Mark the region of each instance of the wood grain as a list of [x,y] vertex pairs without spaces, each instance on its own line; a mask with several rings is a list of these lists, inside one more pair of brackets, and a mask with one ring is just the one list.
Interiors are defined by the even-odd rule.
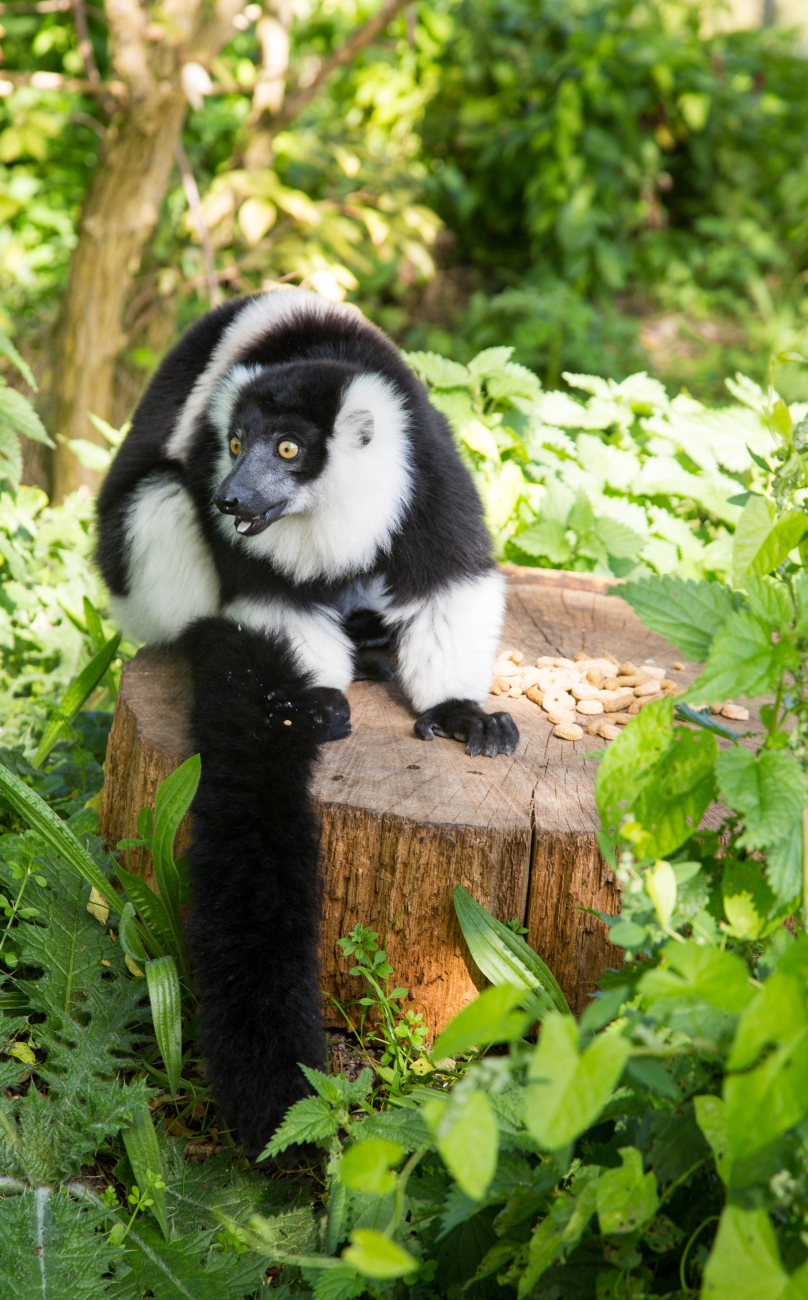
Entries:
[[[354,730],[351,738],[323,747],[313,790],[322,830],[324,893],[321,951],[322,983],[328,997],[344,1003],[363,993],[337,943],[359,921],[385,935],[396,984],[406,985],[425,1008],[432,1032],[437,1032],[475,993],[451,899],[458,882],[499,919],[519,918],[528,928],[528,941],[549,964],[576,1010],[586,1005],[588,989],[606,966],[619,964],[620,953],[608,943],[606,927],[580,908],[619,911],[619,891],[596,846],[595,763],[583,756],[605,745],[599,738],[567,743],[554,737],[546,714],[525,698],[506,701],[522,733],[514,756],[470,759],[457,743],[440,739],[425,745],[412,734],[413,715],[395,683],[356,682],[349,690]],[[125,669],[109,743],[101,808],[101,827],[110,846],[132,833],[139,808],[152,801],[158,783],[188,755],[188,676],[183,662],[169,651],[146,648]],[[653,660],[667,667],[682,659],[662,638],[644,630],[630,607],[608,592],[609,579],[508,567],[509,597],[502,645],[523,650],[528,661],[542,654],[570,657],[581,649],[594,655],[608,650],[620,659]],[[684,686],[695,676],[695,664],[676,674]],[[148,874],[151,865],[131,854],[132,866]],[[327,1019],[342,1022],[331,1003]]]

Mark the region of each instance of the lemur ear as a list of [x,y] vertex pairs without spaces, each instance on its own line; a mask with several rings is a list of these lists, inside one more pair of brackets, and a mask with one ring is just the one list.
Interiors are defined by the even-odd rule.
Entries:
[[335,425],[335,433],[339,436],[348,439],[357,447],[364,447],[368,445],[374,436],[375,428],[373,413],[366,408],[340,413]]

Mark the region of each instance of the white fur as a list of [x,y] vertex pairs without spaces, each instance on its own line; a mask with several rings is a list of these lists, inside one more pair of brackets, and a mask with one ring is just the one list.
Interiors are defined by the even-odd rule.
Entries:
[[[317,578],[337,579],[370,568],[380,552],[387,551],[412,493],[406,409],[393,384],[378,374],[357,375],[347,388],[336,420],[323,473],[295,498],[295,512],[280,519],[256,537],[241,538],[229,528],[226,537],[271,560],[276,567],[299,583]],[[373,438],[363,446],[362,441],[369,426],[369,416],[373,422]]]
[[229,445],[229,434],[233,411],[241,391],[261,370],[259,365],[245,366],[236,363],[219,382],[215,390],[208,409],[211,420],[224,439],[226,446]]
[[219,583],[212,557],[203,537],[192,500],[175,479],[152,474],[137,489],[127,513],[127,531],[130,541],[129,566],[129,594],[124,597],[111,595],[111,606],[117,622],[128,636],[148,642],[167,642],[173,640],[194,619],[216,614],[219,604]]
[[491,572],[481,577],[459,581],[437,592],[427,600],[389,609],[382,616],[386,625],[398,627],[398,676],[415,709],[419,714],[448,699],[471,699],[483,704],[489,694],[505,605],[505,583],[501,573]]
[[341,626],[338,612],[319,607],[302,610],[280,601],[263,601],[259,599],[242,597],[234,601],[223,610],[223,615],[240,626],[246,626],[259,631],[286,635],[301,668],[312,673],[315,685],[334,687],[345,692],[353,677],[353,646]]
[[166,453],[171,459],[185,460],[200,417],[210,405],[220,380],[233,367],[256,340],[282,322],[302,315],[351,314],[350,308],[327,301],[312,292],[296,289],[275,290],[252,299],[236,316],[223,333],[205,369],[197,380],[180,413],[167,444]]

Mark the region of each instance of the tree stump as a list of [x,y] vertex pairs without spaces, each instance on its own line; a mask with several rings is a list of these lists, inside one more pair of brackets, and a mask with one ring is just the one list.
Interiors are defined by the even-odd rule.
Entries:
[[[527,928],[527,940],[550,966],[574,1009],[581,1011],[593,983],[606,967],[621,962],[602,922],[580,908],[619,911],[619,889],[596,846],[595,763],[582,757],[605,743],[586,734],[578,743],[556,739],[546,715],[525,697],[495,703],[511,710],[522,735],[514,757],[469,758],[458,743],[440,738],[427,745],[413,735],[413,716],[396,684],[361,681],[349,688],[354,735],[323,747],[313,786],[320,824],[325,896],[321,940],[321,981],[325,992],[344,1005],[364,992],[337,942],[359,921],[384,935],[396,985],[404,985],[425,1008],[431,1032],[436,1034],[484,982],[466,968],[467,951],[453,910],[452,893],[458,882],[498,918],[518,918]],[[186,665],[175,652],[147,647],[125,666],[109,740],[100,810],[102,832],[111,848],[134,833],[138,810],[153,803],[157,785],[191,753],[188,731],[189,680]],[[572,657],[578,651],[669,665],[682,658],[662,638],[645,630],[629,606],[607,591],[613,583],[598,576],[508,567],[509,597],[502,644],[523,650],[529,662],[541,655]],[[150,861],[132,852],[128,865],[153,880]],[[697,666],[689,663],[679,676],[683,685],[692,681]],[[325,1013],[330,1024],[345,1023],[329,1001]]]

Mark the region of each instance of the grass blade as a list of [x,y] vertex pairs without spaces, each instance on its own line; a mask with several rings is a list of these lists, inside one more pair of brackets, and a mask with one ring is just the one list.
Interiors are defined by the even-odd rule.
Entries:
[[[141,1192],[148,1190],[153,1202],[151,1209],[166,1239],[169,1234],[164,1187],[154,1187],[153,1178],[162,1178],[162,1167],[159,1146],[150,1111],[146,1105],[136,1110],[131,1127],[123,1131],[122,1135],[126,1151],[138,1186]],[[154,1176],[150,1181],[148,1173]]]
[[45,842],[50,849],[65,860],[115,908],[115,892],[89,854],[70,829],[57,815],[42,798],[6,767],[0,763],[0,793],[10,805]]
[[512,984],[530,991],[541,990],[545,992],[556,1009],[564,1014],[571,1014],[563,993],[549,968],[524,940],[490,914],[459,884],[453,894],[455,908],[462,931],[472,956],[481,971],[495,985]]
[[91,693],[105,675],[116,652],[121,638],[121,634],[115,634],[92,658],[82,671],[69,686],[59,706],[57,714],[51,718],[46,726],[33,762],[33,767],[40,767],[67,724],[74,718]]
[[116,866],[116,874],[126,894],[136,910],[148,946],[154,956],[174,955],[174,936],[169,917],[160,897],[138,876],[125,870],[121,866]]
[[154,828],[152,842],[152,853],[155,876],[159,892],[171,922],[178,945],[183,945],[179,910],[180,902],[181,878],[174,861],[173,846],[178,828],[192,801],[199,783],[201,768],[201,757],[197,754],[189,758],[162,783],[156,794]]
[[181,1074],[182,1056],[181,1005],[180,985],[176,965],[172,957],[167,955],[147,963],[145,968],[156,1038],[166,1069],[172,1098],[176,1096]]

